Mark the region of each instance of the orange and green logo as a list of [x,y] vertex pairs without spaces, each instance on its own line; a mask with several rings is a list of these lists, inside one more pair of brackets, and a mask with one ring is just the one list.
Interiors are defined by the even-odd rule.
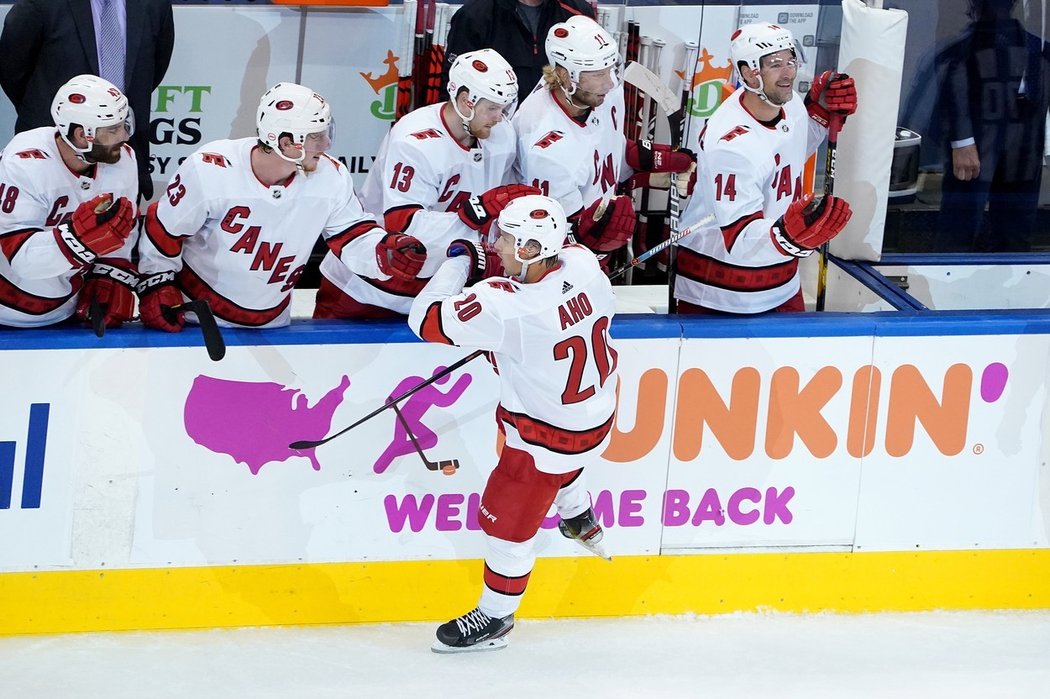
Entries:
[[[689,100],[688,107],[690,114],[695,117],[705,118],[709,117],[723,100],[723,86],[727,85],[732,77],[733,67],[729,58],[723,68],[712,65],[713,55],[703,48],[698,60],[699,70],[694,72],[691,81],[691,96]],[[679,77],[684,80],[688,77],[680,71],[676,71]]]
[[389,121],[394,120],[397,95],[398,74],[397,63],[399,57],[395,56],[392,51],[388,50],[386,59],[382,62],[389,67],[384,74],[374,77],[371,72],[365,73],[359,73],[369,85],[379,98],[370,105],[371,114],[378,119]]

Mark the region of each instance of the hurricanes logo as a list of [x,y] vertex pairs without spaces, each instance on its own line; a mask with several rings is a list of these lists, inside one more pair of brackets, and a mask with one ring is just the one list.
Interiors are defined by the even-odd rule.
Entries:
[[[698,64],[699,70],[693,74],[691,82],[691,94],[688,104],[688,110],[692,116],[703,118],[709,117],[723,100],[723,85],[729,84],[733,71],[732,61],[728,58],[724,67],[714,67],[711,62],[714,57],[705,47],[699,57]],[[684,81],[687,77],[679,71],[675,71]]]
[[384,74],[374,78],[371,72],[365,73],[359,73],[376,93],[379,99],[371,103],[370,108],[371,113],[375,118],[392,122],[395,116],[395,111],[397,94],[398,72],[396,62],[400,59],[388,50],[386,59],[382,62],[389,67]]

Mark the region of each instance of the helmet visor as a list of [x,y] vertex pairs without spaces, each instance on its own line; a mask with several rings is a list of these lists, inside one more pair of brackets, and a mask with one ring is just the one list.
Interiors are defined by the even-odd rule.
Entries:
[[595,70],[587,70],[579,72],[578,89],[591,93],[604,94],[619,86],[622,81],[623,74],[621,61],[618,61],[611,66]]
[[99,126],[94,129],[93,142],[101,146],[106,147],[117,145],[128,141],[135,132],[135,124],[134,115],[130,107],[123,122],[107,126]]

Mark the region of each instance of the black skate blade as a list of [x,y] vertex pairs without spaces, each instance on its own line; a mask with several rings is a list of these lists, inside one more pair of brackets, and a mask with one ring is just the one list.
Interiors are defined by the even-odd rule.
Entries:
[[449,646],[439,641],[435,640],[431,647],[432,651],[439,654],[452,654],[472,652],[482,652],[500,650],[506,648],[508,644],[506,635],[498,638],[488,639],[472,645],[460,647]]

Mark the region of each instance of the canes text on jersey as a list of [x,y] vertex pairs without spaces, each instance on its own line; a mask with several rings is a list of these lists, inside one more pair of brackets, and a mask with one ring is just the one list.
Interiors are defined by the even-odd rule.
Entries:
[[292,289],[304,270],[305,265],[301,265],[293,270],[289,271],[295,259],[294,255],[280,256],[284,243],[278,242],[272,244],[268,241],[260,240],[261,227],[257,225],[245,226],[240,219],[247,219],[251,212],[248,206],[234,206],[227,212],[220,225],[221,230],[238,236],[236,242],[230,247],[230,251],[254,256],[250,266],[251,271],[259,270],[272,271],[267,283],[272,284],[284,283],[281,288],[282,292]]

